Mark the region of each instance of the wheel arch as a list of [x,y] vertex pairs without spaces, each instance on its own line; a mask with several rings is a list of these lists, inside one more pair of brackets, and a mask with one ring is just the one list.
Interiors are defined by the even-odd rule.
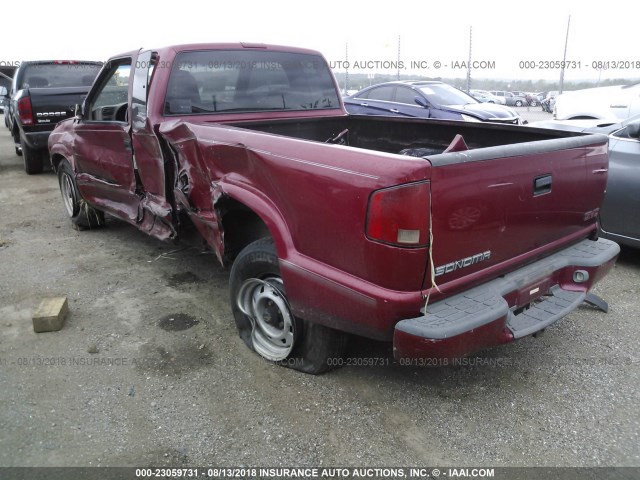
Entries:
[[53,153],[52,151],[51,156],[51,163],[55,172],[57,172],[60,164],[63,160],[67,160],[71,166],[75,173],[75,169],[74,166],[65,156],[60,153]]
[[261,238],[268,236],[274,238],[265,220],[253,210],[243,203],[229,196],[223,196],[216,204],[216,208],[221,216],[220,222],[222,226],[223,235],[225,263],[231,264],[242,250],[251,243]]
[[16,121],[15,120],[12,122],[11,129],[11,133],[15,142],[17,142],[19,141],[20,131],[19,127]]
[[286,221],[275,204],[263,196],[238,186],[232,185],[218,185],[223,192],[214,203],[222,233],[222,240],[224,251],[224,264],[231,264],[242,249],[254,241],[267,236],[272,237],[279,259],[287,258],[294,247],[290,230]]

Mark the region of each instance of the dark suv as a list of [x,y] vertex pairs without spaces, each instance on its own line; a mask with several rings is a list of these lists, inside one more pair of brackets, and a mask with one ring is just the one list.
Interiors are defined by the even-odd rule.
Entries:
[[29,174],[42,173],[44,163],[48,158],[47,143],[49,135],[59,121],[75,115],[75,105],[81,103],[101,67],[101,62],[69,61],[27,61],[21,63],[13,78],[10,95],[8,122],[14,141],[17,155],[23,155],[25,171]]

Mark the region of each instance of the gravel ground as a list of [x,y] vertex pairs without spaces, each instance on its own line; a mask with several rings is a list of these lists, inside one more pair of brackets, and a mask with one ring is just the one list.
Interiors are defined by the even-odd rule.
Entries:
[[[351,343],[348,358],[382,358],[386,365],[374,367],[348,366],[322,376],[309,376],[264,361],[246,348],[238,337],[228,305],[228,274],[209,253],[156,241],[121,222],[109,218],[107,228],[82,232],[74,231],[64,213],[54,173],[26,176],[6,129],[0,129],[0,466],[381,466],[640,466],[640,379],[638,339],[640,335],[640,250],[624,250],[615,269],[595,290],[611,304],[608,315],[585,305],[538,336],[487,351],[463,365],[440,368],[403,367],[393,363],[389,345],[356,338]],[[64,328],[60,332],[34,334],[30,315],[44,297],[67,295],[70,309]]]

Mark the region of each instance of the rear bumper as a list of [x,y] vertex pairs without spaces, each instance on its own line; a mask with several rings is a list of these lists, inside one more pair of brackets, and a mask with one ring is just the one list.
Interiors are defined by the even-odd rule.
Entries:
[[31,132],[23,131],[23,135],[26,145],[30,148],[37,150],[46,150],[48,147],[48,139],[53,129],[53,125],[51,129],[52,130]]
[[540,331],[576,309],[584,300],[589,289],[613,267],[620,249],[617,244],[608,240],[600,239],[596,241],[586,240],[485,284],[429,305],[422,316],[397,322],[394,333],[394,358],[459,358],[489,347],[509,342],[521,337]]

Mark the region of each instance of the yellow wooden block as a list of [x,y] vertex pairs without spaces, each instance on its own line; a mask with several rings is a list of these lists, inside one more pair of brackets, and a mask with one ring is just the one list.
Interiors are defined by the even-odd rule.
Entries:
[[67,297],[57,297],[51,298],[43,299],[39,306],[34,313],[32,317],[34,330],[36,333],[54,331],[60,330],[63,326],[66,315],[68,311],[68,306]]

